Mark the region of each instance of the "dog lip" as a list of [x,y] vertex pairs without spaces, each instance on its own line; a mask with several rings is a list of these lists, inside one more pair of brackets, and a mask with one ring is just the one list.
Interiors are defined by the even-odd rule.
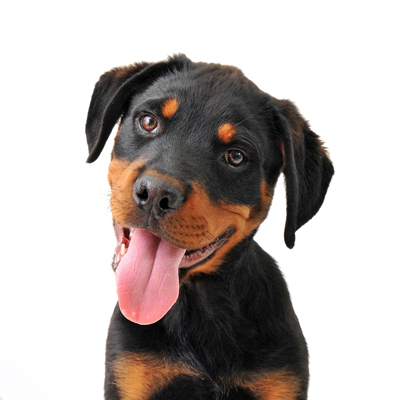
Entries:
[[223,246],[230,237],[235,230],[232,228],[228,228],[224,233],[217,237],[214,241],[199,249],[193,250],[187,250],[180,264],[179,269],[187,269],[196,266],[209,259],[214,253],[218,249]]

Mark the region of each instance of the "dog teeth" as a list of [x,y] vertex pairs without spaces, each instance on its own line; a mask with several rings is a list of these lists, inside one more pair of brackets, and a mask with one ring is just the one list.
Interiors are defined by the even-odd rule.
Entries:
[[121,247],[121,251],[120,249],[121,256],[124,256],[126,253],[126,248],[125,244],[122,244]]

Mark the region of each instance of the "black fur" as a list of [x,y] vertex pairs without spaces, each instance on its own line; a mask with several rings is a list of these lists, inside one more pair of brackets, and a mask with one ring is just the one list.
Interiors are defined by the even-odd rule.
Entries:
[[[322,204],[333,173],[333,167],[321,142],[291,102],[278,100],[261,91],[236,68],[204,63],[193,63],[184,56],[176,56],[165,62],[140,64],[110,71],[101,77],[95,88],[89,110],[86,128],[89,151],[88,163],[96,160],[117,121],[121,118],[121,127],[113,151],[113,158],[134,162],[145,154],[148,160],[147,166],[180,181],[187,197],[193,181],[202,182],[212,202],[222,201],[257,208],[262,196],[260,185],[264,180],[272,193],[280,172],[285,174],[287,201],[287,216],[284,240],[290,249],[294,246],[296,230],[313,217]],[[300,380],[301,390],[296,399],[306,399],[308,382],[308,356],[306,343],[291,303],[287,286],[275,261],[255,243],[253,231],[230,251],[216,272],[196,274],[183,282],[177,302],[161,320],[149,326],[137,325],[124,318],[117,304],[111,321],[107,345],[105,396],[107,400],[120,400],[113,369],[114,361],[127,352],[142,354],[158,354],[163,358],[189,365],[200,374],[202,378],[183,375],[152,395],[151,399],[257,399],[249,388],[232,385],[227,391],[223,377],[238,376],[242,373],[258,375],[288,369]],[[149,111],[162,121],[162,133],[154,140],[138,133],[137,116]],[[223,155],[232,147],[244,150],[249,161],[243,168],[233,169],[222,162]],[[221,144],[216,134],[218,127],[229,119],[238,131],[234,143]],[[164,100],[175,95],[181,99],[176,117],[163,119],[160,111]],[[185,279],[185,271],[181,271],[181,278]]]

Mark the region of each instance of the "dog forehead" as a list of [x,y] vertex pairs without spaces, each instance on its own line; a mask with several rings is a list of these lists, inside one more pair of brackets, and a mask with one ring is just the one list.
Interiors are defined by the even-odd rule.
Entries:
[[174,98],[178,100],[180,108],[190,111],[192,115],[194,110],[206,112],[209,116],[216,113],[235,114],[247,104],[251,103],[256,97],[262,93],[253,82],[246,78],[242,72],[236,67],[225,66],[214,64],[195,63],[188,67],[179,71],[173,71],[157,79],[146,91],[146,97],[163,99]]
[[171,87],[186,88],[200,87],[209,91],[217,90],[221,88],[228,87],[233,83],[246,85],[252,83],[244,75],[241,70],[235,67],[219,65],[219,64],[194,63],[189,66],[180,70],[171,71],[167,74],[159,78],[157,82],[163,85],[168,83]]

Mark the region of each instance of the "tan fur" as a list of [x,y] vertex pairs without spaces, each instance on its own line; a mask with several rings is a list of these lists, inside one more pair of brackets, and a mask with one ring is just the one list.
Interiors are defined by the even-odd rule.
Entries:
[[[146,400],[155,393],[161,390],[175,379],[183,375],[204,379],[203,375],[184,363],[178,362],[174,362],[167,358],[160,358],[159,356],[150,354],[142,355],[126,352],[113,363],[113,371],[117,388],[122,400]],[[286,369],[281,370],[257,374],[245,373],[233,378],[226,378],[222,377],[218,380],[224,392],[228,393],[240,387],[250,390],[260,400],[295,400],[300,393],[301,387],[301,383],[298,377]]]
[[230,123],[226,123],[222,125],[221,125],[219,129],[218,130],[218,135],[222,143],[226,144],[232,141],[236,134],[236,130],[234,126]]
[[178,110],[179,104],[178,100],[176,98],[172,98],[165,101],[162,107],[162,113],[164,117],[170,119],[176,112]]
[[122,400],[147,400],[153,394],[171,382],[180,375],[200,376],[195,371],[188,366],[182,363],[173,362],[166,359],[161,359],[157,356],[147,355],[140,355],[132,353],[126,353],[114,362],[113,368],[115,379],[115,383]]

